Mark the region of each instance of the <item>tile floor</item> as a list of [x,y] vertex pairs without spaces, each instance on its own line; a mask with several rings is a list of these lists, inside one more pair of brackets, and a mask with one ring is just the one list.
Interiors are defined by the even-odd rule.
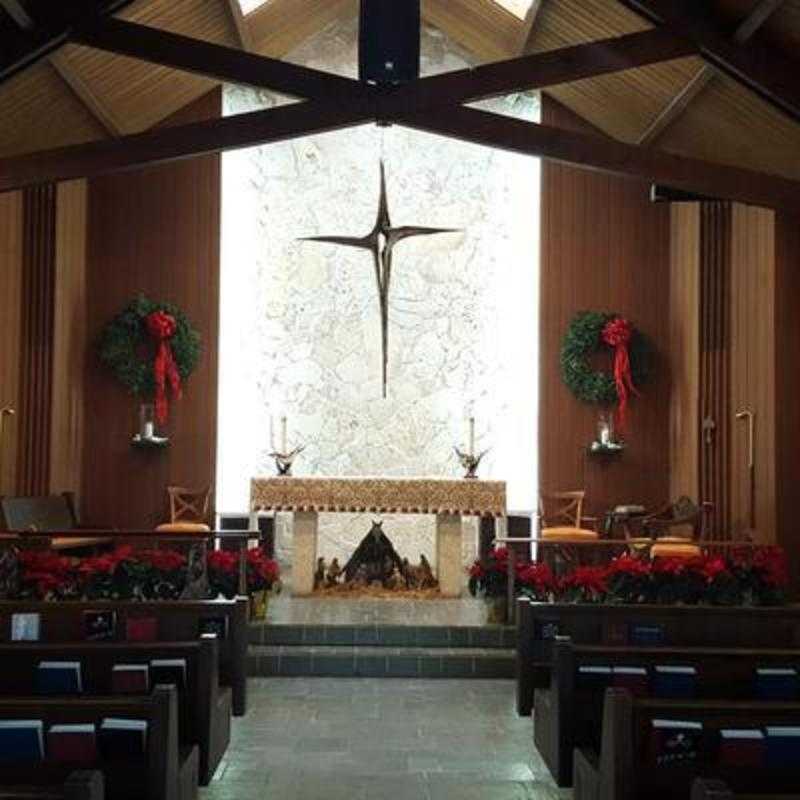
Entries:
[[250,709],[246,718],[234,720],[231,745],[211,785],[200,792],[201,800],[501,800],[553,800],[572,796],[571,792],[557,789],[532,745],[531,720],[518,718],[514,710],[514,684],[505,680],[455,680],[264,678],[250,680]]

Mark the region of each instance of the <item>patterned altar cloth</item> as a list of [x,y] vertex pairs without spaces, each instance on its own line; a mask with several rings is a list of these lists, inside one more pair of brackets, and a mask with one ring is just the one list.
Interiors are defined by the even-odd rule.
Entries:
[[422,479],[387,478],[332,478],[271,477],[251,479],[251,511],[355,512],[462,515],[466,516],[503,517],[506,513],[506,484],[502,481],[469,480],[428,478]]

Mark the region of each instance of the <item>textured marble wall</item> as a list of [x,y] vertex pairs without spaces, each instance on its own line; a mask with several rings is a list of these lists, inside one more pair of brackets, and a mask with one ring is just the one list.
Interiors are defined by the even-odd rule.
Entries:
[[[223,163],[223,250],[218,508],[223,511],[246,507],[249,476],[270,472],[270,419],[279,444],[280,416],[287,415],[290,444],[306,443],[295,473],[322,475],[454,475],[459,471],[451,446],[466,441],[466,416],[475,413],[479,445],[493,447],[483,474],[507,479],[513,470],[512,503],[530,505],[535,491],[535,356],[522,355],[530,364],[518,364],[519,353],[535,353],[536,301],[535,288],[537,267],[538,165],[532,160],[398,128],[368,126],[225,155]],[[297,241],[305,235],[366,235],[376,220],[380,157],[386,162],[390,210],[394,225],[414,224],[462,229],[457,233],[406,241],[396,247],[390,307],[389,397],[381,397],[380,317],[371,255],[334,246]],[[298,49],[289,60],[349,75],[356,73],[356,22],[336,23]],[[321,554],[345,558],[370,527],[370,516],[331,515],[321,519]],[[421,551],[433,558],[433,519],[397,516],[384,524],[400,551],[415,559]],[[422,38],[424,75],[465,67],[469,58],[439,32],[427,27]],[[269,93],[231,86],[224,91],[227,114],[288,102]],[[531,119],[539,115],[535,96],[514,96],[490,103],[492,109]],[[281,523],[278,554],[287,557],[290,531]],[[472,556],[474,537],[466,537],[465,560]]]

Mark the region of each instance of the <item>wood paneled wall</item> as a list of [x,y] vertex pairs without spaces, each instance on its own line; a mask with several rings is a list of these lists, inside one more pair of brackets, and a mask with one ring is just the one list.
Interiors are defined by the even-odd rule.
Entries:
[[20,385],[18,415],[19,438],[17,460],[16,493],[23,496],[47,495],[49,489],[54,327],[56,190],[54,185],[42,185],[23,191],[24,215],[20,366]]
[[83,394],[86,352],[86,253],[87,231],[87,183],[82,180],[59,184],[57,188],[55,230],[55,281],[53,326],[54,330],[49,484],[51,492],[73,491],[79,500],[83,454]]
[[775,501],[777,542],[783,546],[789,557],[796,589],[800,589],[800,525],[798,521],[798,465],[800,450],[800,219],[785,213],[778,213],[776,217],[775,236],[775,322],[776,340],[774,352],[775,376]]
[[[775,418],[776,414],[775,375],[775,213],[771,210],[735,204],[732,209],[731,240],[731,258],[730,419],[730,506],[731,538],[739,538],[751,530],[756,541],[775,542]],[[736,420],[735,416],[740,410],[754,413],[754,438],[753,471],[749,467],[747,419]]]
[[[89,521],[131,528],[150,528],[167,517],[166,487],[171,484],[200,488],[213,483],[216,457],[217,371],[221,165],[220,157],[216,155],[92,180],[89,185],[89,235],[87,270],[88,340],[91,348],[104,325],[138,294],[178,304],[202,335],[203,351],[199,365],[185,387],[183,399],[172,405],[169,426],[164,432],[172,441],[166,450],[144,451],[131,447],[131,438],[138,426],[138,400],[127,394],[90,356],[87,361],[84,407],[83,517]],[[168,125],[220,116],[221,92],[216,90],[172,117]]]
[[669,305],[670,318],[669,356],[672,376],[670,418],[670,497],[677,498],[681,496],[700,497],[700,449],[703,445],[699,420],[700,398],[700,338],[697,334],[700,327],[700,237],[701,224],[699,204],[680,203],[671,206],[670,285]]
[[[648,184],[543,161],[542,168],[540,367],[540,483],[543,490],[587,488],[589,509],[595,513],[619,503],[641,503],[651,508],[669,499],[670,397],[669,361],[664,356],[670,340],[669,296],[670,292],[670,212],[667,206],[651,204]],[[562,337],[572,317],[581,310],[614,310],[628,317],[656,346],[655,370],[652,378],[632,402],[626,450],[619,460],[607,462],[586,457],[586,446],[595,438],[598,409],[577,402],[561,381],[559,355]],[[542,122],[584,130],[589,126],[549,98],[543,97]]]
[[[22,302],[23,204],[22,193],[0,194],[0,321],[0,408],[10,406],[17,409],[19,400],[20,328],[20,318]],[[0,423],[3,427],[3,434],[0,440],[0,495],[14,494],[16,490],[17,443],[18,435],[18,415],[5,417]]]

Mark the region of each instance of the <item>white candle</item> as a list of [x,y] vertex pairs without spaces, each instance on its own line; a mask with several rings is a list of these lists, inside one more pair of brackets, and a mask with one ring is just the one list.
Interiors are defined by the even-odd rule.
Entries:
[[282,454],[286,454],[288,452],[287,447],[287,417],[282,415],[281,422],[281,449]]
[[270,441],[269,439],[270,444],[270,448],[273,453],[275,451],[274,428],[274,419],[272,415],[270,415],[270,427],[269,431]]
[[144,439],[150,439],[154,438],[154,423],[151,421],[149,421],[144,424]]
[[469,421],[469,455],[474,457],[475,453],[475,418],[470,416]]

